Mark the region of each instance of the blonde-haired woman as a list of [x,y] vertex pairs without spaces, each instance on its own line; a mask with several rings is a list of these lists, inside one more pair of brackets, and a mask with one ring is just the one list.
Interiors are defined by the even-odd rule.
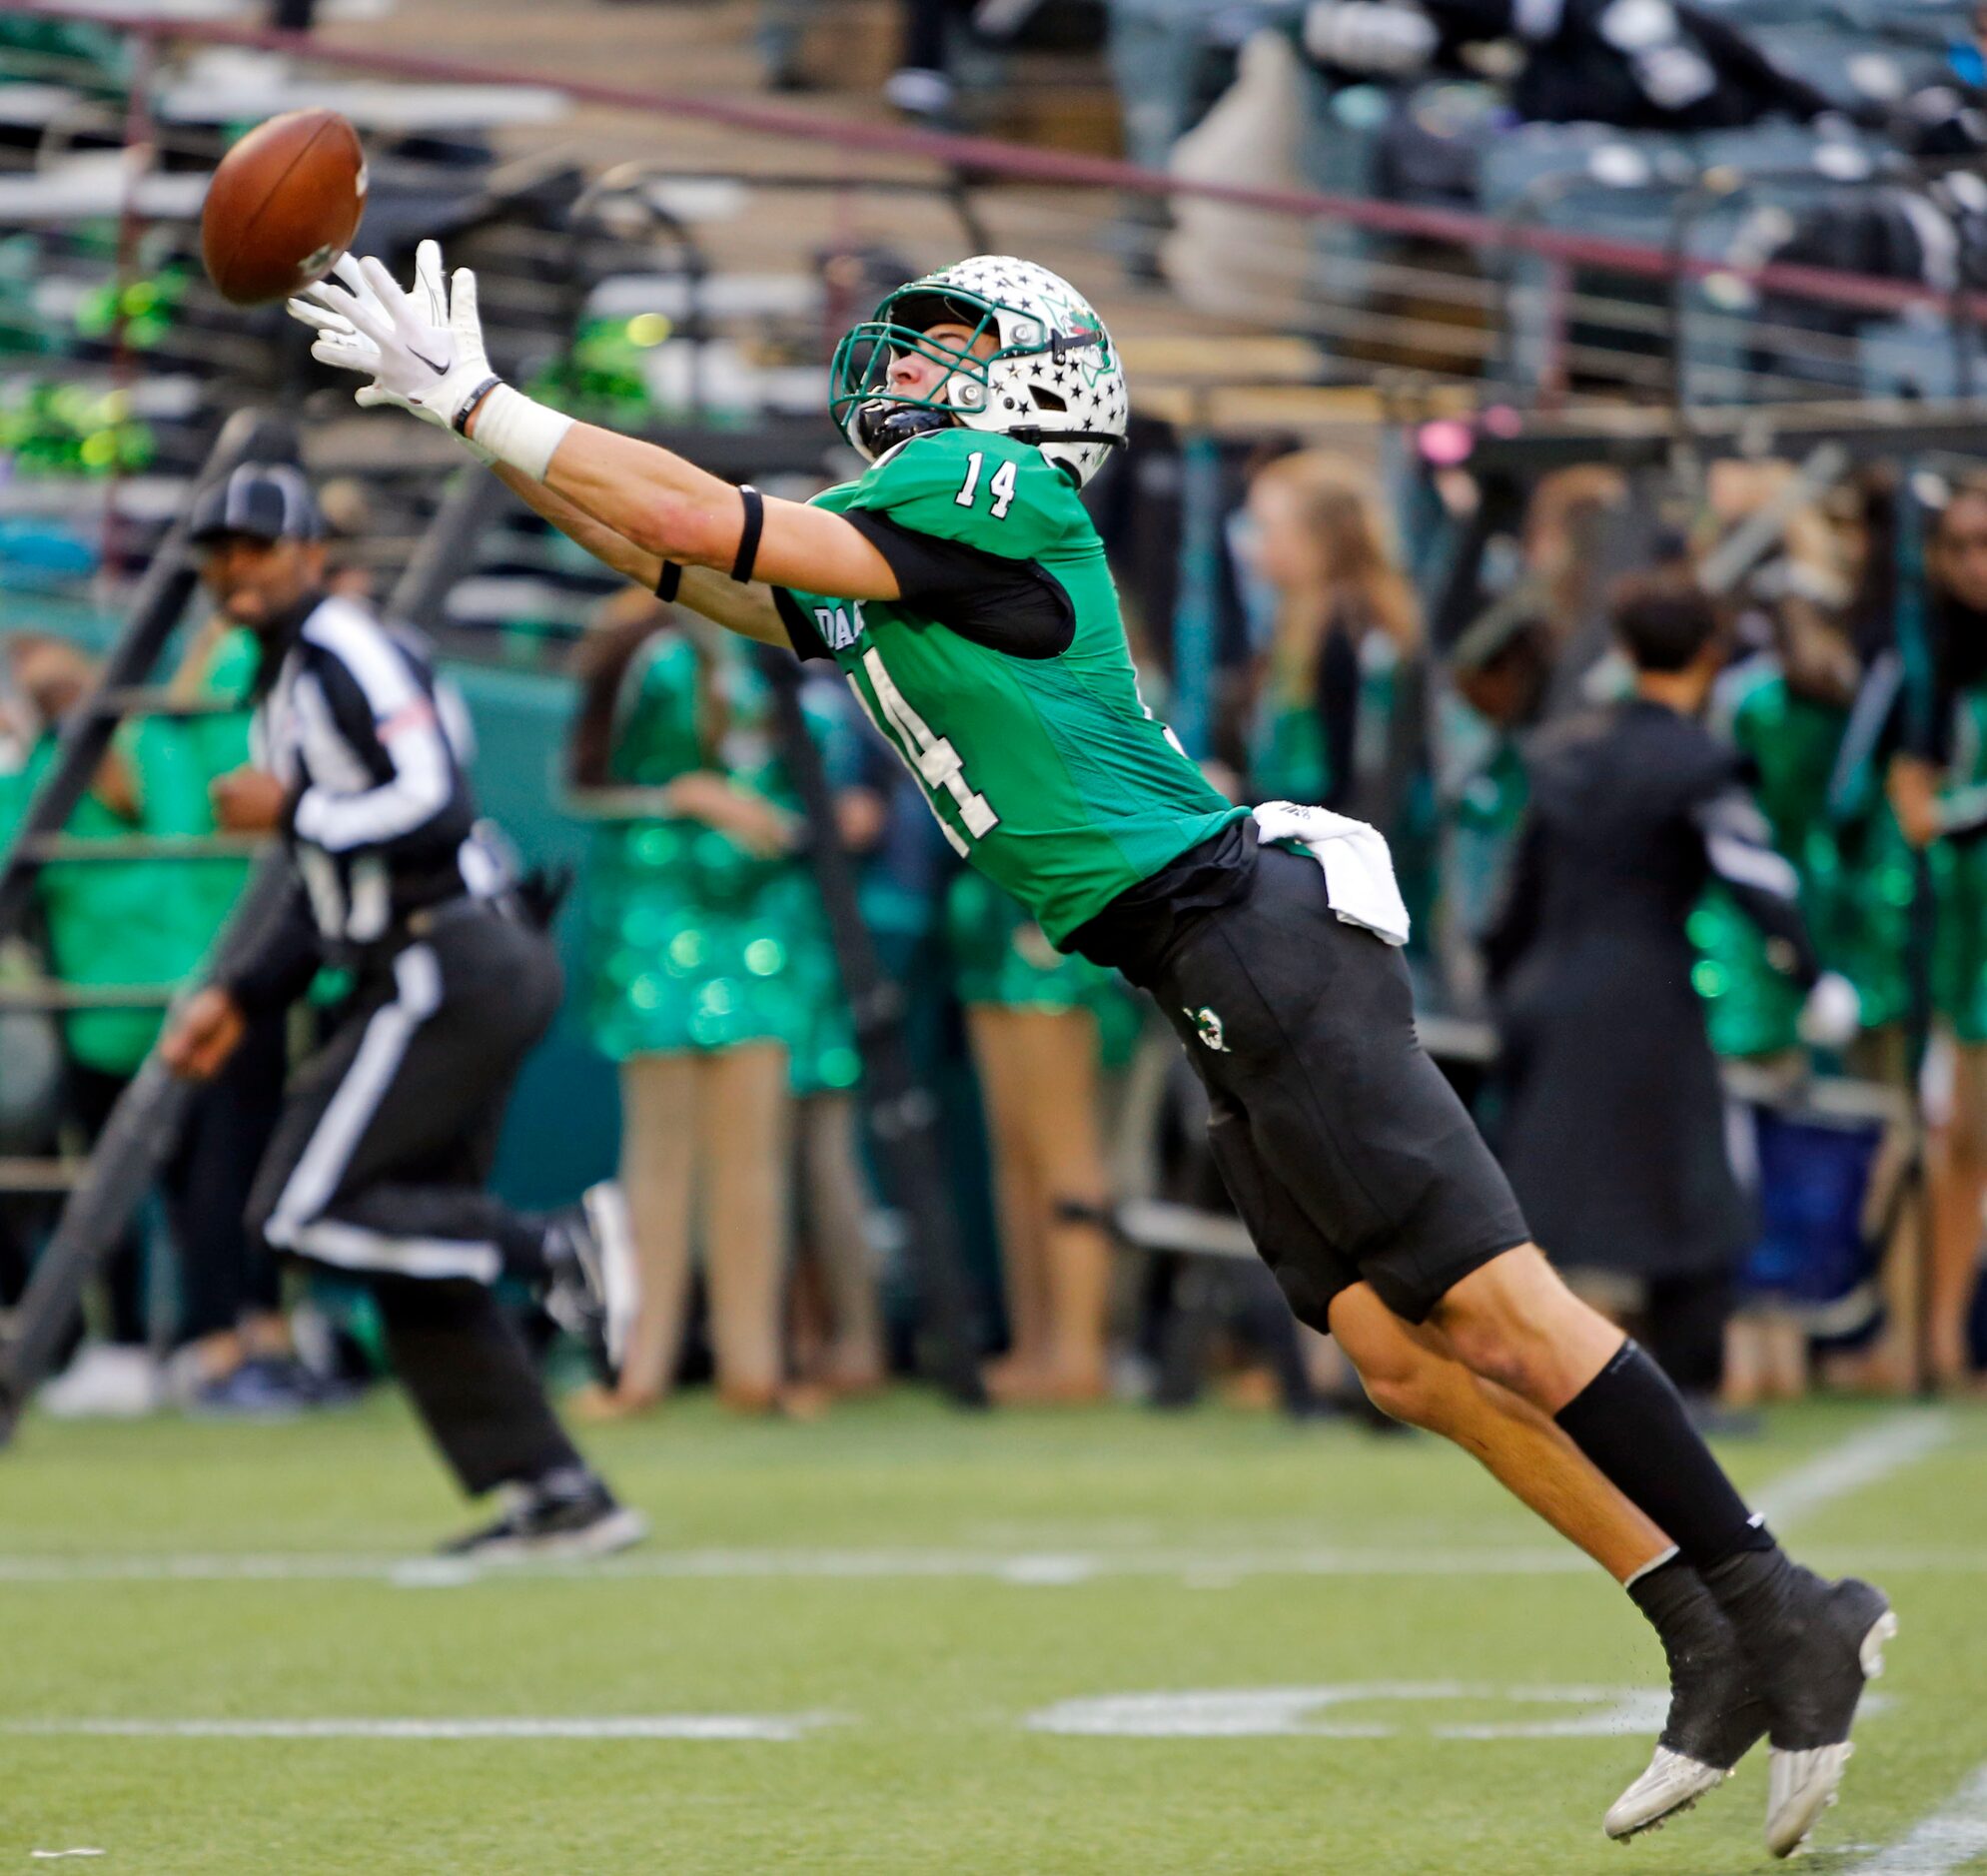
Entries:
[[1270,644],[1259,659],[1247,737],[1250,797],[1328,805],[1398,833],[1412,812],[1423,621],[1413,587],[1397,565],[1370,471],[1351,460],[1325,451],[1302,451],[1273,460],[1255,473],[1248,489],[1244,546],[1250,568],[1275,600]]

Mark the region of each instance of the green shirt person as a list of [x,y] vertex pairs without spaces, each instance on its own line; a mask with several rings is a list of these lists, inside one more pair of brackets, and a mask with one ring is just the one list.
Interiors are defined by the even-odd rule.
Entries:
[[[183,890],[189,862],[165,858],[57,860],[43,868],[38,882],[52,973],[64,985],[116,989],[177,987],[199,966],[213,931],[202,907]],[[64,831],[74,839],[93,841],[196,835],[210,830],[203,776],[178,722],[161,716],[129,723],[119,732],[104,765]],[[160,1031],[164,1007],[81,1010],[65,1014],[62,1027],[71,1057],[88,1068],[119,1077],[135,1073]],[[29,647],[16,663],[19,685],[46,718],[55,718],[79,699],[87,682],[87,665],[75,648],[51,639]],[[44,736],[0,792],[0,814],[11,828],[25,811],[55,758],[53,737]]]

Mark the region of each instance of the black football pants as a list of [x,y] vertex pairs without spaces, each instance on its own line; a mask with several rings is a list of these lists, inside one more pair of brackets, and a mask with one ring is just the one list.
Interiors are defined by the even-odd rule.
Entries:
[[446,1460],[471,1494],[581,1463],[551,1411],[520,1336],[491,1290],[501,1275],[544,1276],[543,1231],[486,1193],[504,1109],[523,1061],[554,1019],[563,984],[549,939],[485,905],[462,900],[433,916],[411,941],[367,968],[334,1033],[294,1079],[250,1204],[250,1225],[275,1249],[366,1280],[377,1301],[394,1366]]

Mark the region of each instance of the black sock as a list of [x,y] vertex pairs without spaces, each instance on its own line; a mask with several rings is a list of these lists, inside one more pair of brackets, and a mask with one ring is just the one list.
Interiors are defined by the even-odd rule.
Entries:
[[1723,1632],[1715,1600],[1696,1571],[1674,1548],[1661,1559],[1646,1566],[1623,1586],[1662,1640],[1667,1655],[1674,1661],[1680,1652],[1699,1643],[1707,1628],[1715,1634]]
[[1629,1339],[1582,1392],[1557,1412],[1557,1423],[1604,1476],[1662,1529],[1677,1546],[1682,1559],[1700,1573],[1739,1550],[1775,1548],[1762,1523],[1753,1518],[1690,1421],[1675,1388],[1641,1349]]

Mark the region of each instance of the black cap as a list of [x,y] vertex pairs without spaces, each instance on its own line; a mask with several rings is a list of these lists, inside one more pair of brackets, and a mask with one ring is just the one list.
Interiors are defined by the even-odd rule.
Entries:
[[196,546],[233,533],[271,541],[283,539],[315,540],[325,533],[323,518],[306,476],[293,465],[249,463],[236,468],[225,479],[209,484],[196,495],[187,536]]

